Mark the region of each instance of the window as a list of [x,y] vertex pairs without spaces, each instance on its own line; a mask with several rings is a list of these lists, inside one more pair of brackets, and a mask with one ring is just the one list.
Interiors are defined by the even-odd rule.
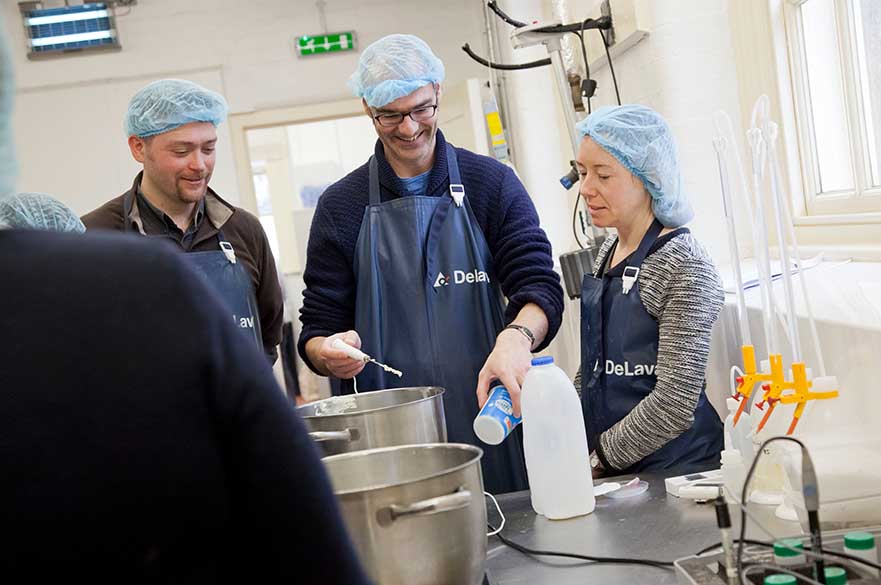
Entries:
[[33,59],[76,51],[100,49],[120,49],[112,8],[106,3],[82,3],[72,6],[65,6],[53,8],[42,8],[42,2],[18,2],[25,27],[29,51],[28,58]]
[[877,67],[881,57],[881,4],[878,0],[789,0],[786,7],[786,28],[793,84],[806,210],[808,215],[836,215],[881,212],[881,67]]

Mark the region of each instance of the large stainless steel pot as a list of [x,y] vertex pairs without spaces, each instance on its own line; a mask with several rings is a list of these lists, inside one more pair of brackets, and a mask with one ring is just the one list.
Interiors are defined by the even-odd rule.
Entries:
[[480,463],[482,449],[466,444],[436,444],[403,446],[363,451],[323,458],[349,531],[363,563],[372,579],[380,585],[481,585],[484,576],[486,555],[486,512]]
[[341,397],[335,397],[301,406],[298,409],[310,432],[310,436],[317,442],[326,456],[388,446],[446,442],[447,438],[443,402],[444,389],[437,387],[410,387],[375,391]]

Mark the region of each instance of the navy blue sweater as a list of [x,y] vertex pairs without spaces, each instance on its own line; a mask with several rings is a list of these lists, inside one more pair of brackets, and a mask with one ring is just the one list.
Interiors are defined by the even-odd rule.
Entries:
[[117,234],[74,235],[32,231],[0,231],[0,439],[2,527],[10,537],[0,557],[0,570],[8,582],[170,583],[276,583],[366,585],[319,458],[295,409],[280,391],[261,352],[224,315],[220,299],[173,253],[146,241]]
[[[549,331],[539,349],[552,341],[560,325],[563,307],[563,294],[558,275],[554,272],[551,245],[542,229],[534,206],[525,188],[510,168],[492,159],[460,148],[456,148],[461,177],[471,207],[492,253],[494,271],[508,300],[506,322],[511,322],[526,303],[534,303],[544,311],[549,323]],[[304,275],[304,303],[300,313],[303,326],[298,345],[300,355],[312,367],[305,350],[306,341],[317,336],[326,336],[354,328],[355,318],[356,278],[354,270],[355,249],[365,208],[369,199],[369,171],[366,163],[326,189],[320,199],[312,223]],[[428,178],[427,195],[440,196],[448,192],[449,180],[444,136],[438,130],[434,165]],[[382,201],[387,201],[404,196],[403,184],[385,159],[381,142],[377,140],[375,152],[378,163]]]

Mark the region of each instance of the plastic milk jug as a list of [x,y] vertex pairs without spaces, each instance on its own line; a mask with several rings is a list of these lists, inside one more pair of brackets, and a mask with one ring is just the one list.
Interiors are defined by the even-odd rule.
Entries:
[[536,512],[550,519],[563,519],[588,514],[594,510],[595,501],[586,434],[581,405],[573,384],[565,373],[553,363],[552,356],[532,359],[532,365],[523,382],[521,400],[526,464],[532,495],[532,504]]

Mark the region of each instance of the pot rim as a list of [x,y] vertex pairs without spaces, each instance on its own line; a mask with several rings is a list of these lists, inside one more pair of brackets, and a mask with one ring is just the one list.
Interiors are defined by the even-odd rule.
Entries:
[[479,465],[484,451],[478,446],[461,443],[429,443],[427,444],[415,444],[384,447],[334,455],[322,458],[322,463],[330,460],[334,461],[352,458],[364,457],[374,453],[398,451],[408,449],[426,450],[439,449],[454,449],[468,451],[474,456],[467,461],[454,467],[403,481],[392,482],[353,489],[334,491],[335,496],[342,496],[366,493],[412,484],[440,477],[460,471],[476,463]]
[[[340,413],[319,415],[315,414],[307,415],[300,413],[300,416],[304,419],[331,419],[337,417],[348,417],[389,410],[436,399],[443,396],[446,390],[442,387],[434,386],[412,386],[371,391],[367,391],[362,394],[374,394],[389,393],[404,390],[425,389],[440,390],[433,395],[406,402],[373,408],[366,410],[358,410]],[[297,408],[298,412],[305,408],[311,407],[321,402],[340,397],[336,396],[332,396],[321,400],[298,406]],[[357,396],[357,394],[345,395],[348,396]]]

